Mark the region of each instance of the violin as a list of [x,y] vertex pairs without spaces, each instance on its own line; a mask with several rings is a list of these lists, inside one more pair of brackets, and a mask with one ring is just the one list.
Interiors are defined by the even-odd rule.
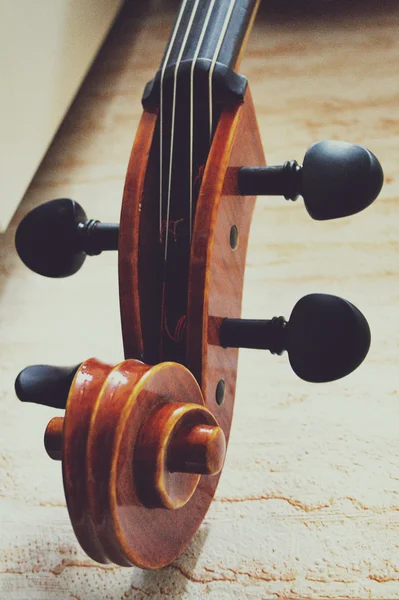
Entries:
[[69,198],[56,199],[39,206],[25,216],[17,229],[15,243],[20,259],[33,271],[47,277],[66,277],[78,272],[87,257],[106,251],[118,251],[120,305],[125,360],[111,366],[94,357],[69,368],[41,365],[27,367],[17,377],[15,387],[18,399],[64,409],[64,416],[50,420],[43,440],[49,457],[61,461],[66,503],[73,528],[83,550],[96,562],[155,569],[167,565],[183,552],[200,526],[213,499],[224,464],[233,415],[239,348],[259,348],[278,355],[287,352],[291,368],[304,381],[323,383],[346,376],[362,363],[370,347],[370,330],[364,315],[349,301],[326,294],[310,294],[297,301],[288,320],[281,316],[257,320],[241,319],[241,307],[247,248],[255,196],[280,195],[295,202],[300,196],[313,220],[339,219],[362,211],[377,198],[383,183],[383,169],[372,152],[361,146],[339,141],[321,141],[310,146],[301,164],[291,159],[279,166],[267,166],[248,82],[240,70],[240,60],[261,0],[182,0],[159,70],[143,92],[143,111],[128,165],[119,224],[103,223],[87,217],[82,207]]

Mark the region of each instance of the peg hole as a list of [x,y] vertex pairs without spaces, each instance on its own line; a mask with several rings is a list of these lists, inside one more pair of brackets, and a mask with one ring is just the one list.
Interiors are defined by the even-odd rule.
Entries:
[[216,390],[215,396],[216,400],[216,402],[220,407],[223,403],[225,398],[225,381],[222,379],[220,379],[217,385]]
[[237,246],[238,246],[239,236],[238,230],[236,226],[237,225],[233,225],[230,230],[230,245],[232,249],[232,250],[236,250]]

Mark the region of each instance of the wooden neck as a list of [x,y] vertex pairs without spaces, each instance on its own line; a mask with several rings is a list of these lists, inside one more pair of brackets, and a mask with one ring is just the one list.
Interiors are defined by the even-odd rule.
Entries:
[[161,64],[162,68],[172,66],[179,62],[200,59],[206,59],[217,62],[233,70],[237,68],[243,47],[252,24],[260,0],[182,0],[179,13]]

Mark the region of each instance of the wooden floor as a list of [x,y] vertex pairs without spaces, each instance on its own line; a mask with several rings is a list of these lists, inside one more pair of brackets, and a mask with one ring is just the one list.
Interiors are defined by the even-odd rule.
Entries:
[[117,221],[129,153],[141,112],[140,99],[144,86],[158,67],[178,3],[154,2],[131,2],[123,12],[63,124],[7,233],[1,238],[0,525],[0,598],[6,600],[194,599],[206,596],[215,600],[399,598],[399,106],[399,2],[386,0],[338,2],[263,2],[241,70],[251,82],[264,145],[270,165],[302,156],[311,143],[324,138],[344,139],[365,144],[377,154],[385,169],[386,183],[379,201],[364,213],[342,221],[319,223],[309,219],[300,201],[294,205],[277,198],[259,199],[252,228],[245,285],[244,316],[258,318],[289,313],[298,297],[316,291],[339,294],[357,304],[369,319],[374,342],[366,362],[355,374],[329,385],[309,385],[294,377],[285,358],[252,351],[241,351],[235,419],[227,460],[216,498],[199,532],[185,554],[169,567],[157,572],[99,566],[87,559],[73,535],[64,501],[60,467],[45,456],[42,440],[44,428],[55,410],[18,403],[12,385],[18,370],[32,363],[75,364],[93,355],[112,362],[122,359],[115,253],[89,259],[78,275],[66,280],[47,280],[29,272],[17,259],[13,245],[14,230],[24,214],[39,203],[58,197],[72,197],[84,206],[89,217],[107,221]]

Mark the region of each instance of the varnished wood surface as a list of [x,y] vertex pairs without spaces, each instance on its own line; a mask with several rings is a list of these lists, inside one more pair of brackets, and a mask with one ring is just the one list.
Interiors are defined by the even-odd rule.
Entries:
[[[201,523],[212,496],[204,496],[202,480],[212,479],[214,474],[202,477],[194,471],[188,473],[176,471],[172,472],[167,468],[167,447],[180,426],[194,424],[217,425],[215,419],[203,407],[203,398],[197,383],[189,371],[180,365],[163,363],[150,368],[135,360],[122,362],[110,372],[95,402],[88,435],[86,456],[85,485],[88,519],[94,526],[95,533],[81,530],[80,535],[87,547],[87,537],[100,540],[103,557],[100,562],[110,561],[123,566],[137,565],[146,568],[158,568],[171,562],[186,547]],[[79,399],[72,392],[67,403]],[[69,483],[68,491],[76,496],[73,486]],[[90,394],[88,384],[86,394]],[[75,428],[80,428],[76,421]]]
[[119,320],[116,254],[88,259],[81,272],[69,280],[47,280],[29,272],[18,260],[11,245],[17,222],[34,206],[53,197],[71,196],[84,206],[89,217],[110,221],[118,219],[127,162],[141,112],[140,93],[158,66],[173,17],[172,7],[161,12],[159,2],[141,4],[140,12],[132,3],[102,52],[2,242],[1,428],[0,477],[0,596],[12,600],[155,598],[269,599],[286,598],[397,598],[399,594],[399,460],[398,315],[399,287],[398,248],[398,180],[399,132],[398,63],[399,8],[395,1],[311,3],[264,2],[240,68],[250,81],[268,164],[301,157],[312,142],[330,137],[367,144],[382,161],[387,179],[380,200],[366,212],[341,222],[317,223],[310,220],[300,203],[293,205],[276,198],[258,199],[251,231],[244,297],[244,317],[253,318],[289,313],[298,297],[315,291],[339,294],[357,304],[370,320],[373,339],[368,361],[348,379],[320,387],[295,380],[285,359],[251,351],[241,351],[234,424],[218,493],[202,527],[185,554],[168,568],[158,572],[95,565],[78,546],[67,515],[59,465],[48,458],[43,448],[43,431],[50,417],[62,414],[49,408],[19,404],[13,393],[13,379],[22,367],[38,362],[74,364],[94,354],[108,363],[123,359]]

